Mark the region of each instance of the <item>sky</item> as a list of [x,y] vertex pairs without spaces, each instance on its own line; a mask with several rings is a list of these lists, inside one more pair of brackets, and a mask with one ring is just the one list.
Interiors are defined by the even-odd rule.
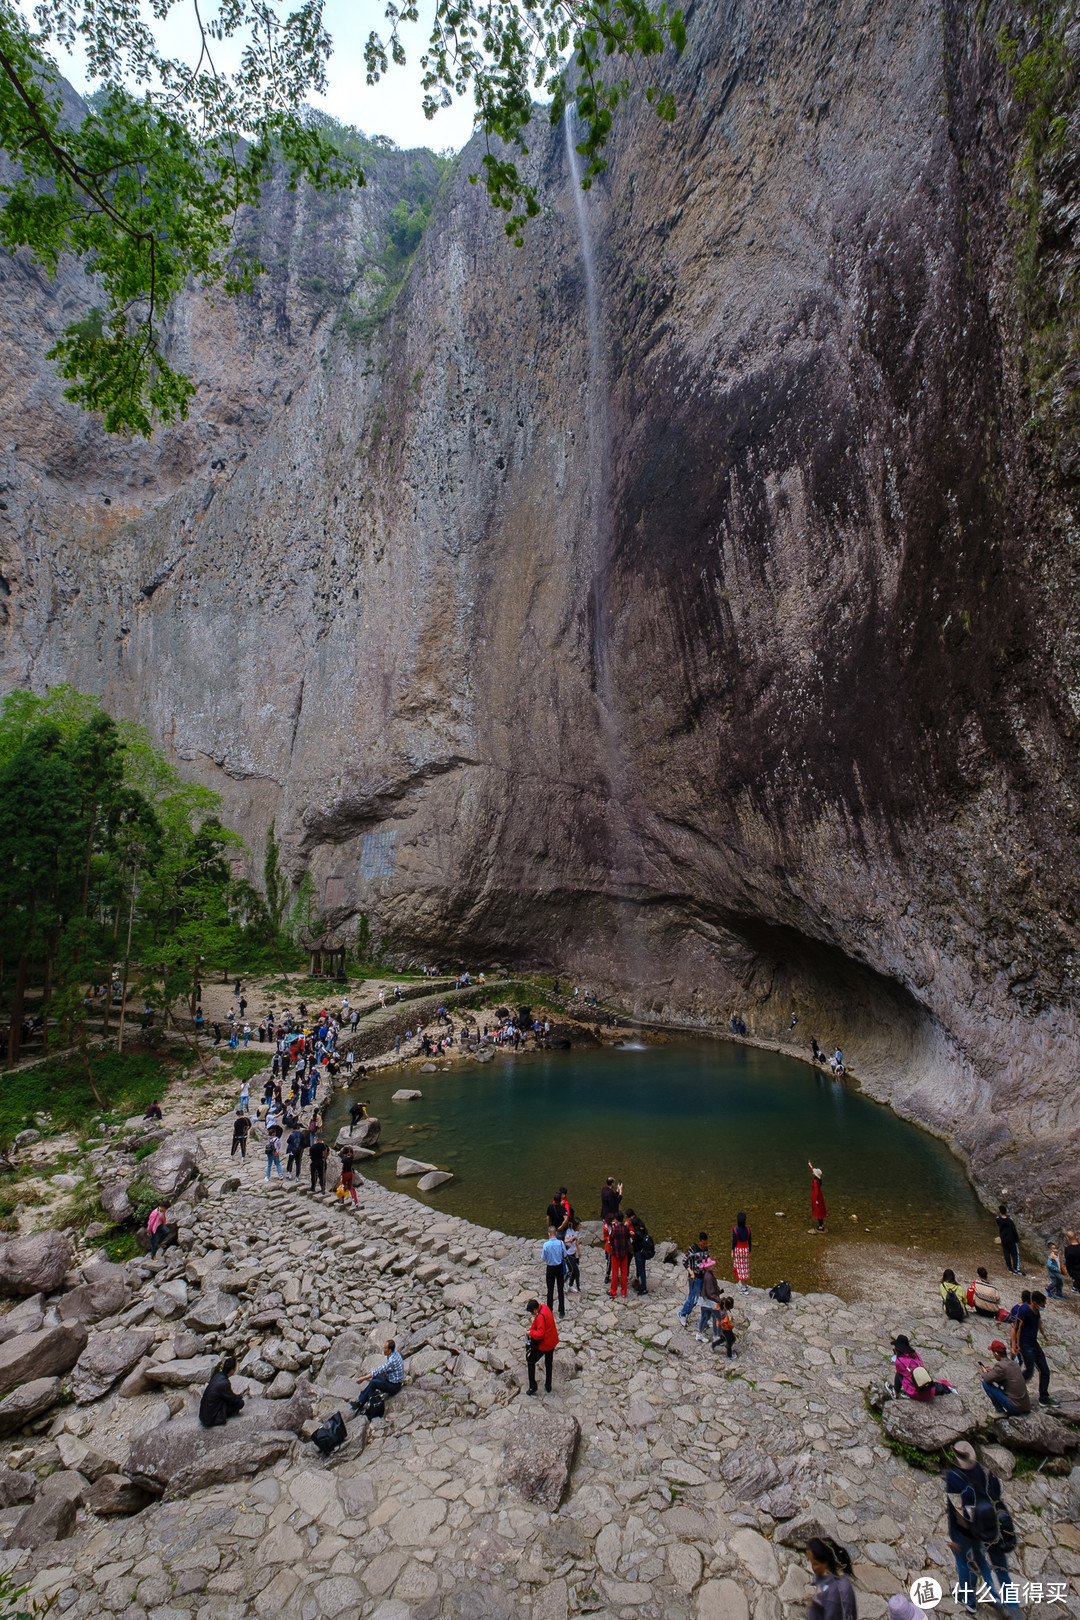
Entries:
[[[367,86],[363,46],[372,27],[386,37],[383,0],[326,0],[323,19],[336,48],[328,66],[329,87],[326,96],[309,98],[313,104],[370,135],[384,134],[403,147],[428,146],[438,151],[461,149],[471,135],[473,112],[471,95],[438,112],[430,122],[423,116],[419,61],[428,34],[423,22],[402,30],[408,61],[404,69],[391,64],[389,72],[377,86]],[[177,0],[167,24],[154,26],[160,42],[169,53],[192,61],[197,52],[191,0]],[[79,92],[93,90],[80,59],[59,55],[60,68]],[[430,14],[434,5],[420,3],[421,19]]]

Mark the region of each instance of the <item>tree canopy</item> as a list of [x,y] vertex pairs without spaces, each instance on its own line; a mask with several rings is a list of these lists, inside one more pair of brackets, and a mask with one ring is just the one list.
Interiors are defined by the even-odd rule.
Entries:
[[[10,0],[0,0],[0,147],[15,163],[1,184],[0,241],[11,251],[24,246],[53,274],[63,253],[73,255],[97,278],[105,305],[67,328],[49,354],[68,384],[66,398],[102,414],[107,431],[150,436],[155,424],[184,418],[198,383],[168,360],[165,312],[190,279],[234,296],[251,288],[262,266],[239,249],[234,226],[241,207],[256,206],[276,163],[284,165],[288,185],[340,190],[365,184],[364,167],[308,115],[304,98],[324,91],[333,44],[323,22],[323,0],[302,0],[290,10],[279,0],[221,0],[207,21],[193,0],[200,50],[193,64],[167,54],[154,31],[183,0],[39,0],[32,27]],[[520,246],[525,221],[540,211],[534,187],[522,176],[515,154],[524,154],[535,90],[551,98],[551,118],[561,118],[571,94],[581,124],[585,188],[601,172],[614,114],[629,93],[629,64],[685,43],[682,12],[659,0],[437,0],[423,62],[424,110],[429,118],[453,96],[473,91],[478,125],[487,139],[481,174],[493,204],[507,213],[506,234]],[[400,26],[420,20],[419,0],[389,1],[387,38],[372,32],[365,50],[369,85],[405,58]],[[81,119],[65,112],[56,49],[84,50],[89,76],[99,87]],[[422,222],[408,214],[390,227],[403,252]],[[674,118],[673,97],[648,85],[646,95],[660,117]],[[225,72],[216,58],[232,41],[241,45],[238,68]]]

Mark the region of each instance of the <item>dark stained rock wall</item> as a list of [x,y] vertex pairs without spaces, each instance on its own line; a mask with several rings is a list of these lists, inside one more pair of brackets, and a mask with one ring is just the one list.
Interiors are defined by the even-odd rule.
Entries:
[[[990,1195],[1006,1190],[1039,1222],[1060,1219],[1077,1192],[1076,983],[1076,562],[1069,487],[1026,423],[1011,190],[1023,124],[995,49],[1001,6],[729,0],[692,9],[689,50],[670,70],[681,117],[666,127],[635,103],[604,179],[585,200],[600,324],[590,343],[588,286],[563,132],[538,122],[530,158],[545,206],[521,253],[508,248],[466,161],[429,230],[406,290],[375,340],[349,341],[327,305],[283,331],[265,310],[209,311],[194,298],[177,317],[210,384],[195,425],[135,451],[109,446],[60,401],[42,358],[53,291],[21,264],[7,277],[2,358],[12,438],[4,607],[8,680],[73,680],[144,721],[193,772],[219,789],[255,849],[272,814],[297,872],[310,865],[336,918],[364,910],[389,946],[428,959],[558,964],[648,1016],[713,1028],[739,1009],[757,1034],[779,1037],[797,1011],[799,1036],[842,1044],[870,1090],[957,1143]],[[230,418],[229,456],[209,454]]]

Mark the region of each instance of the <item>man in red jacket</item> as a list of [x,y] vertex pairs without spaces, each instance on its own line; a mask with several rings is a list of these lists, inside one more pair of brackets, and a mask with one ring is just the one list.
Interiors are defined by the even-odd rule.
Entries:
[[610,1233],[611,1277],[610,1295],[615,1298],[617,1288],[621,1285],[622,1298],[627,1297],[628,1265],[633,1243],[632,1234],[626,1224],[624,1216],[617,1211],[613,1218]]
[[545,1392],[550,1393],[552,1384],[553,1353],[559,1341],[559,1336],[554,1317],[550,1308],[532,1298],[526,1307],[532,1318],[528,1332],[527,1367],[529,1383],[527,1394],[535,1397],[538,1393],[536,1378],[536,1366],[542,1354],[545,1362]]

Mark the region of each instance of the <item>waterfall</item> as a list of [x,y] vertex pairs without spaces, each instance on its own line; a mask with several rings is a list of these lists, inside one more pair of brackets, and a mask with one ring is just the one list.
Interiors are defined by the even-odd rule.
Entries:
[[613,629],[608,587],[611,546],[610,494],[611,490],[611,445],[609,415],[609,384],[600,294],[590,220],[589,198],[594,194],[581,189],[581,158],[576,149],[574,133],[575,111],[569,104],[563,122],[569,172],[573,192],[585,289],[589,360],[587,387],[588,478],[592,544],[590,588],[591,616],[591,652],[597,699],[602,768],[608,792],[611,881],[617,917],[615,947],[626,983],[634,989],[636,1015],[641,953],[635,906],[630,892],[634,886],[628,823],[628,772],[620,733],[611,658]]

